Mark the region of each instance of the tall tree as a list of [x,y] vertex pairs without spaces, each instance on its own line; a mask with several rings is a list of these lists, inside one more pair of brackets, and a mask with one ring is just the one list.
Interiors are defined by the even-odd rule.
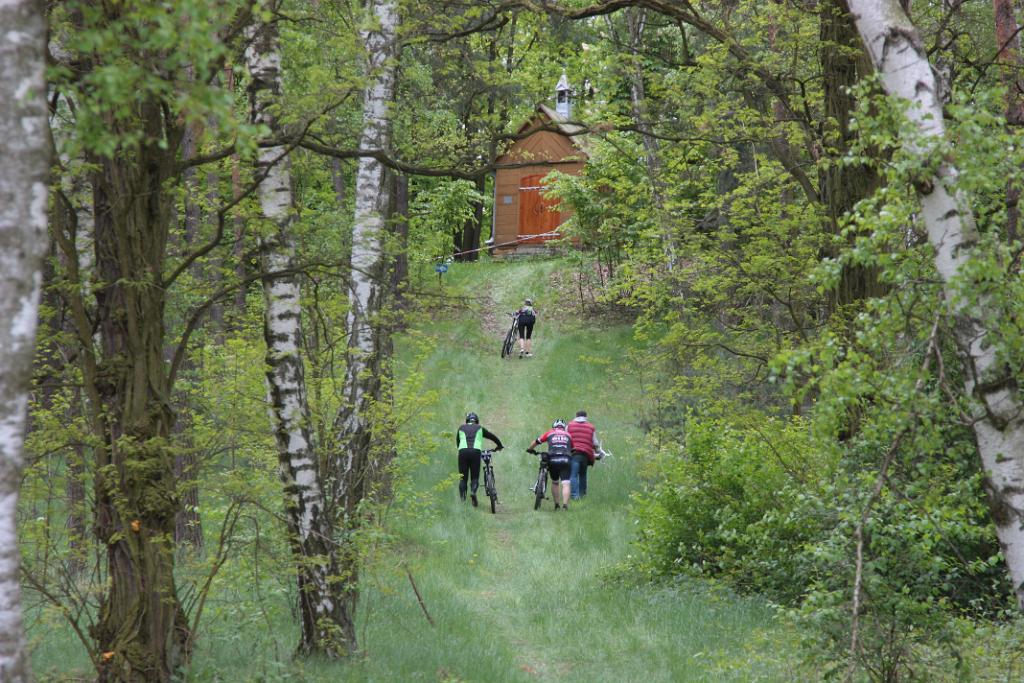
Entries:
[[[176,409],[180,416],[175,425],[175,432],[179,442],[180,452],[175,453],[174,472],[180,484],[182,503],[176,515],[175,544],[187,544],[195,550],[201,551],[203,547],[203,537],[201,519],[199,511],[199,491],[197,483],[199,460],[195,452],[191,436],[191,420],[188,411]],[[190,166],[183,172],[184,244],[192,249],[198,244],[202,213],[199,198],[199,173],[197,168]],[[203,134],[203,126],[198,122],[193,122],[185,128],[182,143],[182,161],[190,161],[198,154]],[[193,279],[200,280],[204,277],[198,260],[191,269]],[[192,373],[194,369],[190,360],[183,362],[182,374]],[[193,71],[190,67],[189,74],[193,78]],[[179,398],[182,404],[187,402]]]
[[126,144],[114,155],[93,155],[96,266],[99,283],[96,291],[100,354],[89,382],[93,390],[103,447],[97,449],[96,504],[96,532],[106,549],[110,580],[93,633],[101,652],[110,654],[102,678],[119,681],[168,681],[186,657],[187,621],[178,598],[174,572],[173,540],[179,503],[169,440],[174,418],[170,401],[170,378],[164,358],[166,292],[168,283],[164,279],[171,200],[163,186],[174,176],[176,150],[182,129],[166,124],[162,104],[156,97],[146,97],[136,105],[134,120],[115,123],[118,135],[127,137],[137,131],[144,133],[138,142]]
[[[877,175],[867,165],[846,163],[841,160],[849,151],[855,135],[849,126],[856,102],[851,89],[871,66],[863,52],[845,0],[825,0],[820,7],[820,58],[823,72],[824,134],[825,153],[829,159],[821,174],[819,185],[831,233],[839,235],[842,228],[842,217],[854,208],[856,202],[868,196],[878,183]],[[874,269],[851,264],[844,264],[833,298],[833,305],[839,307],[884,293]]]
[[[352,530],[358,526],[358,506],[372,490],[382,465],[376,456],[381,452],[380,445],[389,436],[374,430],[371,412],[381,401],[389,372],[390,336],[386,302],[389,282],[386,253],[388,202],[389,194],[384,165],[374,156],[361,156],[355,183],[355,214],[351,251],[351,275],[348,299],[346,366],[341,407],[335,421],[337,453],[332,458],[332,472],[337,488],[333,497],[341,507],[345,530]],[[394,99],[398,53],[397,33],[399,25],[397,3],[392,0],[369,0],[370,25],[360,33],[367,52],[366,74],[368,78],[363,97],[363,128],[359,144],[362,151],[387,151],[391,144],[391,106]],[[342,573],[348,585],[345,609],[353,614],[357,597],[358,554],[348,537],[342,553]],[[355,647],[355,631],[349,634],[350,647]]]
[[917,135],[904,143],[920,160],[923,173],[916,186],[937,270],[944,284],[946,300],[955,321],[954,334],[963,362],[966,394],[973,399],[974,412],[972,426],[982,464],[986,474],[992,514],[1019,607],[1024,610],[1024,406],[1016,373],[1000,356],[999,341],[992,326],[1006,316],[993,296],[982,296],[972,301],[963,284],[973,279],[965,274],[972,266],[979,237],[969,197],[957,187],[958,170],[941,151],[945,141],[945,124],[935,76],[918,31],[897,0],[849,0],[850,10],[887,93],[908,103],[906,114]]
[[675,227],[665,211],[666,193],[662,156],[658,139],[654,136],[650,120],[645,84],[641,50],[647,25],[647,9],[632,7],[626,10],[627,44],[630,55],[626,68],[629,87],[631,110],[635,126],[640,133],[643,144],[645,164],[651,189],[651,199],[660,224],[666,265],[669,270],[673,270],[677,260],[677,252]]
[[993,0],[995,32],[998,52],[996,59],[1000,66],[1000,75],[1007,90],[1007,121],[1013,125],[1024,125],[1024,80],[1020,72],[1024,62],[1020,53],[1020,28],[1016,20],[1013,0]]
[[[1024,125],[1024,79],[1021,75],[1024,59],[1020,51],[1020,28],[1016,20],[1013,0],[993,0],[996,41],[998,53],[996,59],[1000,66],[1000,76],[1006,88],[1006,122],[1014,127]],[[1007,235],[1009,240],[1015,240],[1019,232],[1020,212],[1020,188],[1010,181],[1007,187]]]
[[[171,394],[183,344],[179,342],[174,362],[167,364],[167,304],[175,284],[195,261],[217,245],[220,236],[174,262],[170,261],[173,189],[181,174],[180,148],[187,123],[225,105],[211,82],[243,26],[249,25],[249,4],[234,7],[179,0],[159,5],[137,1],[101,4],[51,4],[54,34],[62,36],[68,67],[55,70],[56,86],[74,114],[74,130],[55,132],[74,136],[70,146],[87,157],[93,201],[94,278],[87,288],[78,270],[77,237],[72,231],[52,231],[63,252],[76,331],[89,426],[93,433],[95,536],[106,556],[106,579],[95,623],[90,627],[101,681],[171,681],[187,660],[192,640],[175,578],[175,518],[180,508],[171,436],[175,416]],[[195,67],[195,80],[182,77],[190,65]]]
[[[351,614],[334,594],[343,586],[339,581],[332,520],[326,505],[319,461],[313,439],[302,355],[301,292],[299,275],[295,271],[295,244],[292,228],[295,215],[289,150],[282,146],[261,148],[257,171],[262,177],[258,191],[263,214],[273,227],[259,242],[264,298],[264,335],[266,346],[266,372],[273,429],[278,450],[278,470],[284,488],[286,521],[298,580],[301,633],[299,651],[344,654],[355,635]],[[277,21],[254,25],[246,56],[251,79],[252,121],[266,126],[275,136],[281,132],[276,112],[281,102],[282,78]]]
[[4,322],[0,327],[0,680],[16,683],[28,682],[30,671],[25,651],[20,597],[19,550],[15,522],[22,467],[24,435],[42,276],[42,260],[47,250],[47,214],[49,143],[47,136],[47,111],[44,73],[46,41],[46,29],[41,3],[36,0],[9,0],[0,4],[0,24],[6,33],[0,44],[0,90],[6,101],[0,109],[0,139],[5,140],[4,162],[0,168],[0,317]]

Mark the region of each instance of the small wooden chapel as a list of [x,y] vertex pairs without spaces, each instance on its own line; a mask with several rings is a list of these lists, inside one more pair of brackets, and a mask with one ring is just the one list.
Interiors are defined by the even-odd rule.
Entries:
[[572,96],[567,77],[564,72],[555,87],[556,105],[554,110],[544,104],[538,104],[532,116],[516,131],[519,137],[506,152],[496,159],[492,237],[493,253],[498,257],[542,251],[546,241],[558,237],[556,230],[570,214],[558,210],[557,204],[543,196],[543,178],[553,169],[574,175],[582,169],[587,158],[582,134],[585,129],[568,123],[572,112]]

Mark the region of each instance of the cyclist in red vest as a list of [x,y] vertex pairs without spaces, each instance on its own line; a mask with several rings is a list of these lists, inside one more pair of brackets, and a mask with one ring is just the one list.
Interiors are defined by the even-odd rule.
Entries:
[[475,508],[478,504],[476,492],[478,488],[481,463],[481,454],[484,438],[492,441],[496,446],[495,451],[503,450],[503,445],[498,437],[479,424],[479,419],[476,413],[471,412],[466,415],[465,423],[457,430],[456,441],[458,449],[458,464],[461,477],[459,485],[459,492],[461,500],[465,503],[467,492],[467,477],[471,477],[471,496],[472,504]]
[[575,419],[568,424],[567,430],[572,438],[572,449],[570,469],[570,486],[572,499],[576,501],[587,494],[587,468],[593,465],[598,453],[601,452],[601,445],[596,435],[595,427],[587,419],[587,413],[583,410],[578,410]]
[[570,457],[572,448],[572,439],[566,428],[565,420],[558,419],[553,422],[552,429],[533,441],[528,450],[532,451],[534,447],[542,443],[548,443],[548,452],[541,456],[547,458],[549,476],[553,482],[552,491],[556,511],[560,508],[567,511],[570,493],[569,480]]

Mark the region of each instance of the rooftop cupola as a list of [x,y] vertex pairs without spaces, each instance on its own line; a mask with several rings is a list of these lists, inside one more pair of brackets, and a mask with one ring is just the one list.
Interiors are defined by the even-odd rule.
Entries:
[[571,89],[569,85],[566,73],[565,74],[564,70],[555,88],[556,96],[556,112],[567,121],[571,116]]

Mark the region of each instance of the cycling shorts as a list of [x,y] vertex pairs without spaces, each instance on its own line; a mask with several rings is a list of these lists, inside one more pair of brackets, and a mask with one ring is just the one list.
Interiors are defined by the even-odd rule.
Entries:
[[531,339],[534,322],[530,322],[528,323],[518,323],[517,325],[518,335],[520,339]]
[[554,482],[558,482],[564,480],[568,480],[570,476],[571,461],[569,457],[565,455],[556,455],[547,457],[549,475]]

